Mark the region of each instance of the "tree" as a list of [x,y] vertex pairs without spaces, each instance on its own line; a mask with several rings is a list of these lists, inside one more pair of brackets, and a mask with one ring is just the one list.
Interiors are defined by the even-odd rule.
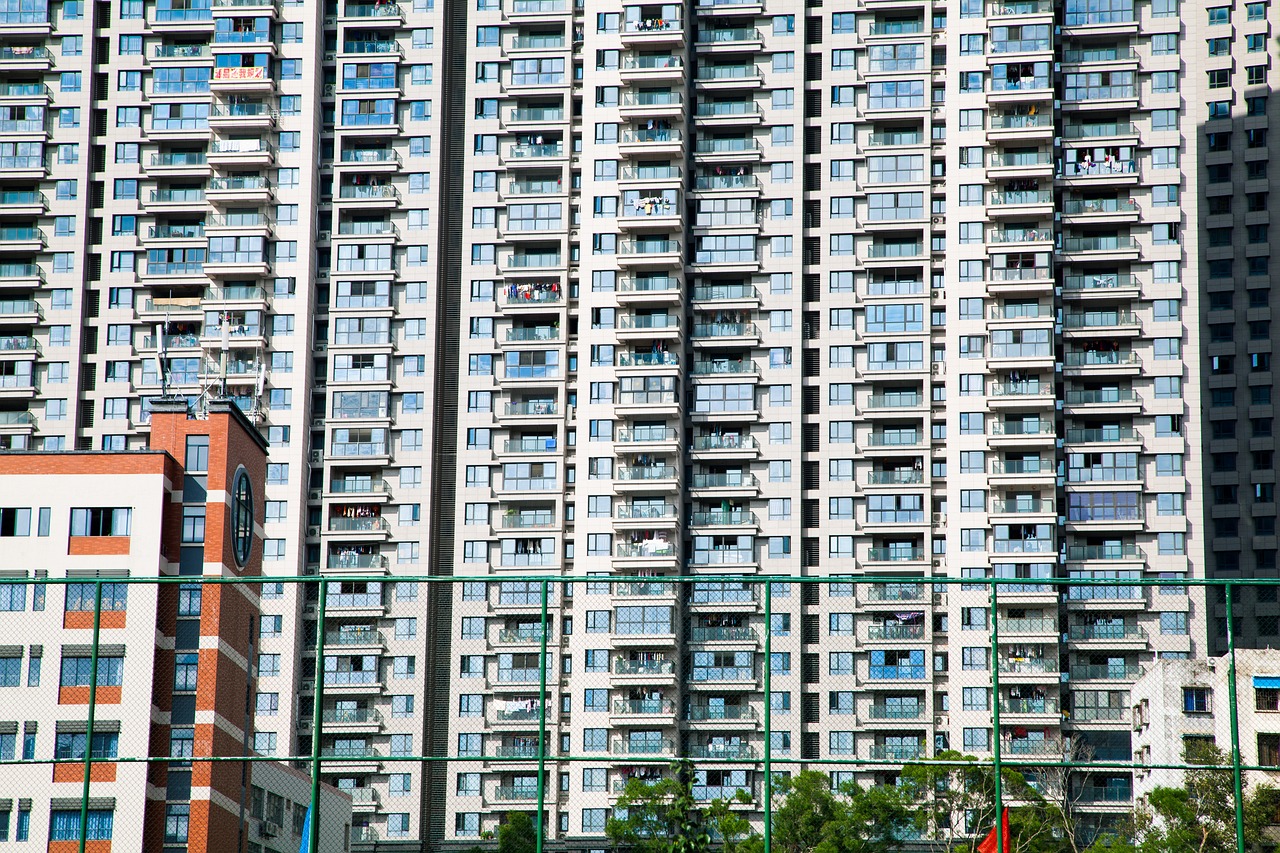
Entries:
[[537,838],[533,816],[526,812],[512,811],[507,814],[505,823],[499,827],[497,835],[497,853],[534,853],[537,848]]
[[[688,761],[673,762],[671,774],[653,782],[633,778],[628,781],[616,804],[614,815],[606,822],[606,833],[616,847],[643,853],[705,853],[712,847],[712,831],[721,839],[722,850],[726,853],[739,853],[740,846],[746,844],[753,835],[749,821],[731,810],[727,801],[719,798],[702,807],[693,797],[693,769]],[[735,799],[740,802],[750,802],[750,796],[739,790]]]
[[780,781],[775,790],[784,802],[774,810],[772,822],[772,843],[775,848],[790,853],[890,853],[901,848],[903,838],[915,827],[908,793],[895,787],[876,786],[866,789],[851,781],[833,792],[829,776],[818,771],[805,771],[791,779]]
[[[1237,848],[1233,773],[1226,755],[1214,745],[1188,740],[1184,753],[1184,761],[1197,767],[1186,770],[1183,787],[1157,787],[1151,791],[1145,804],[1139,805],[1121,832],[1096,840],[1087,853],[1233,853]],[[1249,792],[1246,779],[1242,779],[1245,849],[1255,851],[1274,846],[1263,833],[1275,820],[1280,791],[1270,786],[1260,786]]]
[[[936,849],[948,851],[962,849],[974,853],[987,831],[999,819],[995,791],[995,770],[990,764],[979,764],[976,757],[949,750],[938,753],[934,762],[906,765],[898,784],[910,793],[917,804],[913,811],[914,824],[923,841],[931,842]],[[1001,806],[1010,809],[1010,853],[1076,853],[1073,799],[1079,796],[1071,790],[1069,768],[1052,767],[1019,769],[1004,767],[1001,771]]]

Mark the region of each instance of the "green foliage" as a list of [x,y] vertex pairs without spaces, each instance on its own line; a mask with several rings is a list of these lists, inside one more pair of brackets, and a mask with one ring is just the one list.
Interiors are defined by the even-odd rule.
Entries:
[[774,849],[788,853],[890,853],[901,848],[903,839],[915,829],[909,792],[895,788],[879,786],[866,789],[852,782],[842,786],[838,792],[832,790],[829,776],[819,771],[806,771],[778,784],[775,792],[785,800],[775,808],[772,825],[772,844]]
[[[723,840],[718,846],[726,853],[738,853],[741,845],[747,851],[752,832],[748,819],[732,811],[728,802],[718,799],[700,807],[692,793],[693,771],[688,761],[673,763],[670,775],[651,783],[634,778],[629,780],[617,802],[614,814],[606,823],[606,833],[616,847],[640,853],[706,853],[713,847],[712,834]],[[750,802],[750,797],[739,790],[736,801]]]
[[532,814],[525,812],[508,812],[506,822],[499,827],[497,835],[497,853],[535,853],[537,846],[536,830]]
[[[1188,741],[1184,757],[1186,762],[1198,767],[1186,771],[1183,788],[1159,787],[1151,791],[1145,804],[1139,805],[1117,835],[1098,839],[1086,853],[1233,853],[1237,850],[1234,778],[1228,757],[1219,749],[1209,744]],[[1271,850],[1275,843],[1266,837],[1267,828],[1276,823],[1280,791],[1270,786],[1259,786],[1253,791],[1247,791],[1246,780],[1242,779],[1244,847],[1249,851]]]

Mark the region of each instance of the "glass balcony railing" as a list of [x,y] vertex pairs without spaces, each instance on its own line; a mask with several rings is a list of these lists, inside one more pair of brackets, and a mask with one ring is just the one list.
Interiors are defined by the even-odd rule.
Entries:
[[[874,547],[867,550],[867,558],[869,562],[904,562],[919,561],[924,559],[924,552],[921,548],[887,547]],[[902,628],[910,628],[914,630],[915,626],[896,626]],[[885,639],[896,638],[886,636],[881,638]]]
[[1103,198],[1101,199],[1065,199],[1063,206],[1063,213],[1070,215],[1104,214],[1121,213],[1138,213],[1139,207],[1136,200],[1132,198]]
[[403,52],[396,41],[392,40],[346,40],[343,45],[343,52],[353,54],[386,54]]
[[759,333],[758,328],[752,323],[716,322],[718,323],[696,323],[693,328],[693,338],[740,337],[757,337]]
[[1107,273],[1096,273],[1098,274],[1067,276],[1064,280],[1064,290],[1071,291],[1116,289],[1127,288],[1136,288],[1141,285],[1137,278],[1131,274]]
[[[1117,366],[1131,366],[1138,365],[1140,360],[1137,354],[1129,350],[1118,350],[1109,350],[1069,351],[1064,354],[1064,365],[1070,367]],[[1078,326],[1074,328],[1083,328],[1087,326]]]
[[1067,139],[1100,138],[1126,136],[1138,136],[1137,126],[1129,122],[1104,122],[1102,123],[1080,124],[1066,124],[1063,129],[1064,135]]
[[403,13],[398,3],[387,2],[385,3],[361,4],[349,3],[345,5],[343,13],[345,17],[360,18],[377,18],[400,17]]
[[52,58],[52,53],[44,46],[2,46],[0,50],[0,61],[18,61],[48,60]]
[[1096,443],[1119,442],[1131,442],[1137,440],[1137,435],[1134,429],[1128,426],[1110,426],[1097,428],[1067,428],[1066,433],[1066,443]]
[[670,660],[633,660],[619,659],[615,661],[614,672],[619,675],[646,676],[674,674],[674,662]]
[[1132,174],[1137,172],[1137,165],[1135,160],[1129,159],[1106,159],[1098,162],[1090,161],[1067,162],[1063,164],[1063,175],[1067,177],[1078,177],[1123,174]]
[[548,416],[557,414],[558,407],[554,402],[538,401],[530,401],[528,402],[508,402],[505,406],[504,411],[507,416]]
[[1069,627],[1068,634],[1069,639],[1079,641],[1111,641],[1130,640],[1134,641],[1143,640],[1148,636],[1143,628],[1129,624],[1100,623],[1089,625],[1073,625]]
[[760,186],[760,181],[752,175],[744,172],[738,174],[708,175],[697,175],[694,179],[694,190],[732,190],[739,189],[754,190]]
[[341,185],[338,197],[345,199],[386,200],[399,199],[399,193],[395,187],[388,185]]
[[992,514],[1052,514],[1054,506],[1053,501],[1037,498],[1018,497],[1020,498],[994,499],[991,508]]
[[754,450],[758,448],[758,443],[753,437],[734,434],[695,435],[691,444],[693,451],[700,452],[722,450]]
[[895,470],[868,471],[866,482],[870,485],[918,485],[923,483],[923,471],[912,469],[899,469]]
[[1008,190],[988,193],[988,204],[994,206],[1023,205],[1046,204],[1053,203],[1053,192],[1049,190]]
[[205,199],[205,192],[203,188],[193,188],[191,189],[159,189],[151,191],[150,200],[154,203],[202,203]]
[[745,510],[719,510],[717,511],[696,511],[690,514],[690,525],[695,527],[702,526],[753,526],[758,525],[758,517],[752,512]]
[[211,52],[207,45],[197,44],[187,44],[177,45],[161,44],[155,46],[153,54],[155,58],[167,59],[176,58],[201,58],[209,56]]
[[562,34],[532,34],[530,35],[516,35],[511,42],[511,48],[519,50],[528,49],[559,49],[565,47],[565,40]]

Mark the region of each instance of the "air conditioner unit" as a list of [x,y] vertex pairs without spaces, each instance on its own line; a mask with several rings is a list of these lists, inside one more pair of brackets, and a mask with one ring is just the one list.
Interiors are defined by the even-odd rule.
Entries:
[[307,529],[307,536],[312,537],[318,537],[320,534],[320,528],[317,526],[309,526]]
[[327,230],[317,232],[317,239],[322,240],[327,240],[331,239],[331,231]]
[[264,821],[259,826],[259,833],[261,837],[271,838],[279,836],[282,828],[276,823],[269,821]]
[[309,490],[308,497],[308,501],[319,501],[321,498],[321,490],[317,489]]
[[938,568],[942,567],[943,562],[941,558],[933,558],[932,563],[933,567]]
[[943,726],[947,725],[947,717],[944,715],[935,716],[934,721],[935,726]]
[[314,343],[313,348],[317,353],[323,353],[327,351],[327,342],[319,341]]
[[323,451],[319,450],[313,450],[310,454],[310,459],[313,464],[319,464],[323,462]]
[[335,84],[325,84],[323,90],[325,96],[331,96],[335,94]]
[[933,375],[941,375],[943,371],[943,364],[940,362],[936,362],[931,365],[931,371]]

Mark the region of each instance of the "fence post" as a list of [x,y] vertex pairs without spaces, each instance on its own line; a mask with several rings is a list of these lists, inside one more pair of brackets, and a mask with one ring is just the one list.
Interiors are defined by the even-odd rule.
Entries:
[[548,633],[548,599],[549,583],[544,579],[541,583],[541,625],[540,670],[540,685],[538,761],[536,835],[536,852],[542,853],[545,833],[545,780],[547,740],[547,729]]
[[326,608],[328,579],[321,577],[319,581],[319,589],[317,606],[316,669],[312,717],[313,732],[311,745],[312,775],[309,830],[306,851],[312,853],[319,851],[319,841],[321,813],[319,807],[321,761],[321,732],[324,683],[325,616]]
[[78,853],[85,853],[87,841],[88,823],[88,810],[90,795],[93,741],[96,711],[96,696],[98,684],[99,643],[102,599],[102,582],[99,578],[94,585],[94,613],[90,665],[91,669],[90,676],[84,764],[78,845]]
[[1003,831],[1003,801],[1001,755],[999,672],[1000,659],[998,641],[998,593],[999,585],[994,577],[990,578],[990,608],[992,697],[993,745],[994,797],[994,821],[997,853],[1006,853]]
[[765,619],[765,654],[764,687],[765,699],[763,711],[764,715],[764,778],[763,782],[764,830],[764,851],[768,853],[771,849],[772,776],[771,767],[772,738],[771,721],[771,681],[772,591],[772,582],[766,578],[764,607]]
[[1230,719],[1231,753],[1234,793],[1236,847],[1238,853],[1245,853],[1243,801],[1243,791],[1239,737],[1236,673],[1236,648],[1233,618],[1233,604],[1234,586],[1228,582],[1225,586],[1228,653],[1228,692]]

